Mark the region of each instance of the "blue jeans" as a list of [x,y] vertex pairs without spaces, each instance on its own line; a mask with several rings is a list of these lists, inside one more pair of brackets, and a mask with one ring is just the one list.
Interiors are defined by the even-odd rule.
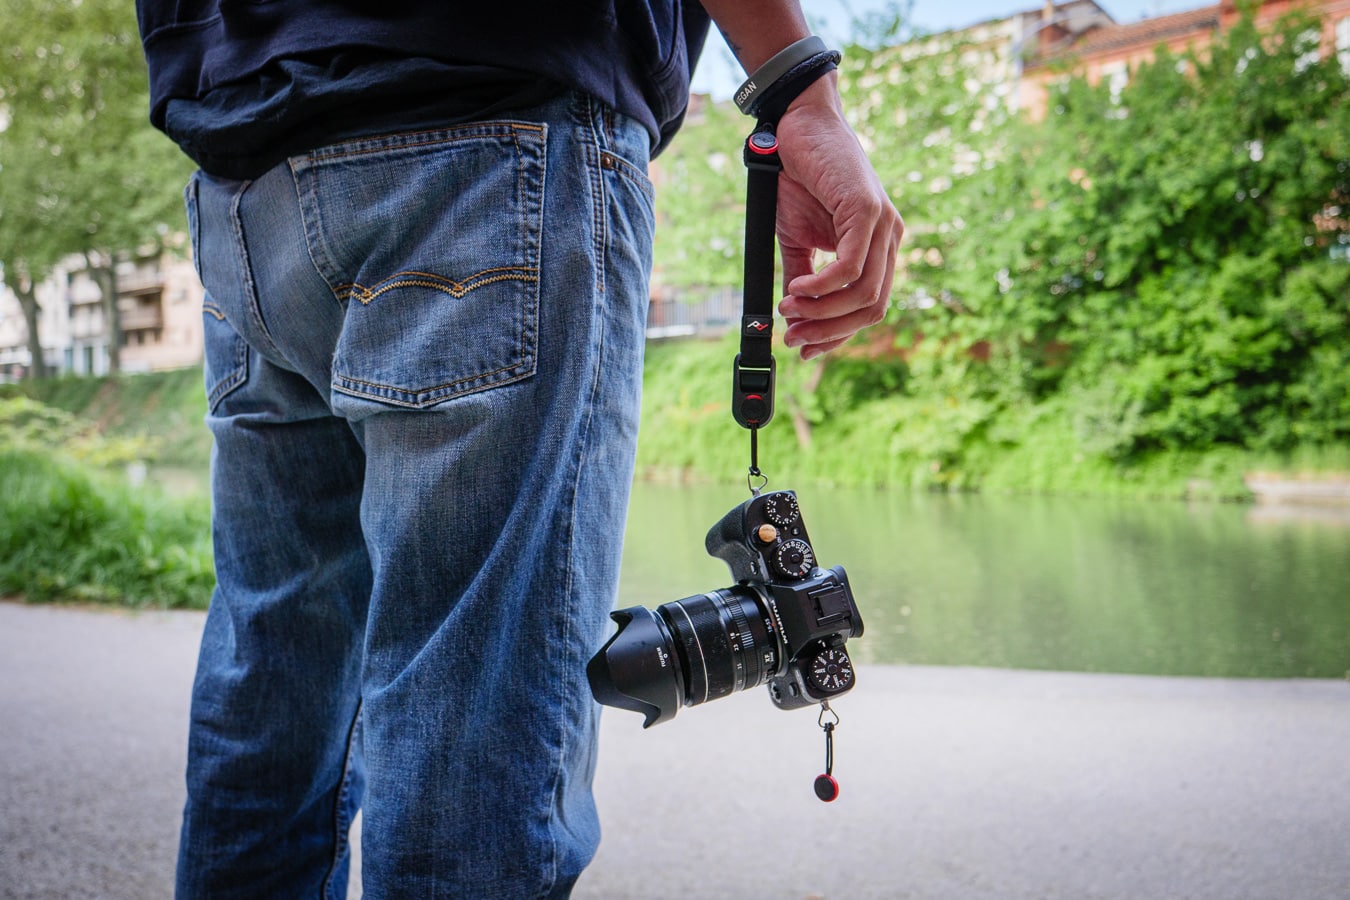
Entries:
[[186,193],[196,261],[205,287],[206,386],[215,445],[212,460],[213,529],[218,584],[208,613],[193,694],[177,893],[183,897],[346,897],[350,822],[363,809],[363,894],[369,898],[565,896],[594,852],[600,834],[591,792],[598,712],[585,681],[584,663],[603,640],[614,595],[636,439],[653,215],[645,130],[575,93],[504,119],[344,143],[297,156],[250,183],[196,175]]

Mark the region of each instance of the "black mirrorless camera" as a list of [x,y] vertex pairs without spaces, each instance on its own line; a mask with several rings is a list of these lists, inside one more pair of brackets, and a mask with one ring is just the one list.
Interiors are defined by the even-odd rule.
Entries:
[[653,611],[639,606],[610,613],[619,629],[587,665],[592,692],[600,703],[645,714],[644,727],[673,718],[681,706],[693,706],[765,683],[775,704],[787,710],[831,699],[854,687],[855,674],[844,644],[848,638],[863,635],[863,624],[842,566],[824,570],[817,563],[794,492],[785,490],[759,495],[732,510],[707,533],[707,552],[727,563],[738,584],[664,604]]

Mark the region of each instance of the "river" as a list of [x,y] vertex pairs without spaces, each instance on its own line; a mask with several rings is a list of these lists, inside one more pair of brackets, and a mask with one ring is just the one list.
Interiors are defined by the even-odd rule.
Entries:
[[[1350,510],[1274,510],[1260,506],[843,490],[804,486],[797,493],[821,565],[846,567],[867,631],[848,646],[858,661],[1195,676],[1350,678]],[[635,487],[627,532],[619,605],[652,605],[727,585],[727,567],[704,553],[703,535],[723,514],[748,496],[744,488],[641,485]]]
[[[845,566],[867,628],[863,637],[850,642],[850,651],[858,661],[1168,675],[1350,678],[1350,509],[1280,508],[1227,504],[848,490],[806,486],[797,491],[820,564]],[[627,526],[619,606],[654,605],[728,585],[728,569],[704,551],[704,534],[723,514],[749,496],[744,487],[668,485],[636,483]],[[198,473],[171,470],[151,476],[174,494],[201,492]]]

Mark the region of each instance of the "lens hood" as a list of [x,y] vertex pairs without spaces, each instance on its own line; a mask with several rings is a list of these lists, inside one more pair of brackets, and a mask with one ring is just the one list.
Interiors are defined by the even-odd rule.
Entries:
[[595,699],[602,704],[641,713],[645,716],[644,728],[674,718],[683,703],[685,683],[678,661],[673,658],[674,647],[667,629],[656,614],[641,606],[611,612],[611,617],[619,626],[617,631],[587,665],[587,675]]

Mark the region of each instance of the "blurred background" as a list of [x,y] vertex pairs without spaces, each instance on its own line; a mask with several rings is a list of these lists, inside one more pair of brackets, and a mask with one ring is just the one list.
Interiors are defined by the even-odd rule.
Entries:
[[[849,116],[908,225],[886,321],[827,358],[805,364],[780,351],[779,417],[761,438],[761,463],[773,487],[797,489],[822,563],[847,566],[868,631],[849,648],[877,684],[930,688],[927,671],[1089,673],[1297,686],[1350,680],[1350,0],[1250,2],[879,3],[804,3],[816,29],[845,52],[839,80]],[[0,64],[0,597],[51,608],[31,640],[95,605],[165,623],[188,644],[212,589],[206,474],[210,449],[201,384],[201,289],[193,272],[180,199],[191,166],[148,122],[143,60],[130,7],[112,0],[0,0],[7,33]],[[618,602],[651,606],[726,584],[726,567],[703,553],[704,532],[744,496],[749,442],[728,414],[726,382],[739,318],[744,176],[738,153],[749,124],[727,100],[742,76],[715,35],[698,70],[684,131],[652,165],[658,221],[640,450]],[[0,686],[10,724],[33,717],[43,677]],[[4,896],[76,896],[25,887],[25,862],[0,852]],[[957,685],[973,699],[1002,689],[978,677]],[[1034,878],[1002,895],[1057,896]],[[868,708],[885,718],[903,701],[883,691]],[[727,732],[739,716],[694,711]],[[147,857],[172,853],[173,822]],[[810,723],[796,727],[814,760],[819,748]],[[639,888],[601,888],[593,896],[639,896]],[[1329,741],[1315,713],[1299,727]],[[172,728],[188,684],[163,713]],[[38,667],[75,644],[32,656]],[[1160,712],[1172,693],[1144,694]],[[1099,895],[1131,897],[1127,881]]]

